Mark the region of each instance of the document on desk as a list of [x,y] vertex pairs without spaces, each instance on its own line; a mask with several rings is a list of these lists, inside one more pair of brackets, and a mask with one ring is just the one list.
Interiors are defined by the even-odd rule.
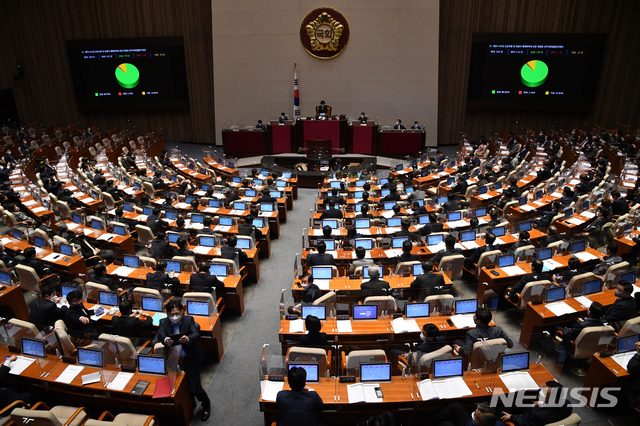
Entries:
[[58,377],[55,381],[61,383],[70,384],[84,368],[83,366],[69,365]]
[[38,203],[34,200],[31,200],[27,201],[21,204],[23,204],[23,205],[28,207],[29,206],[37,204]]
[[337,323],[337,327],[338,333],[350,333],[352,332],[352,328],[351,321],[349,320],[337,320],[336,323]]
[[479,245],[474,241],[467,241],[460,244],[465,248],[465,249],[470,250],[479,248]]
[[16,361],[12,362],[9,373],[13,375],[19,375],[29,367],[35,360],[34,358],[30,358],[21,356],[18,356]]
[[486,193],[484,194],[480,194],[479,197],[480,198],[485,200],[488,199],[492,198],[492,195]]
[[562,301],[561,302],[557,302],[546,304],[545,307],[552,312],[557,316],[568,315],[566,314],[576,313],[577,311],[566,303]]
[[[93,321],[97,321],[106,315],[107,315],[108,311],[107,309],[104,309],[102,313],[99,315],[93,315],[89,318]],[[94,305],[92,308],[94,311],[95,312],[102,306],[98,305]]]
[[122,391],[133,377],[135,373],[119,372],[116,376],[107,386],[108,389]]
[[460,227],[464,227],[470,225],[464,220],[458,220],[456,221],[448,221],[447,223],[449,227],[454,229]]
[[381,216],[385,217],[387,219],[392,218],[394,214],[393,210],[387,210],[382,213]]
[[207,213],[215,213],[220,209],[212,207],[208,207],[203,210],[203,211]]
[[58,258],[62,258],[66,256],[58,253],[52,253],[43,258],[43,260],[50,262],[55,262]]
[[79,226],[80,226],[79,224],[71,222],[67,222],[67,227],[69,230],[73,230]]
[[546,266],[548,270],[554,270],[559,268],[563,266],[562,264],[552,259],[547,259],[543,261],[544,266]]
[[458,329],[465,328],[474,328],[476,325],[474,319],[474,314],[467,314],[465,315],[454,315],[450,317],[451,320]]
[[581,225],[586,222],[578,218],[574,217],[573,217],[569,219],[568,218],[567,222],[577,226]]
[[245,211],[246,210],[242,210],[232,209],[229,213],[229,215],[234,216],[242,216]]
[[506,387],[511,391],[532,390],[536,390],[540,388],[527,371],[519,371],[517,372],[512,372],[498,375]]
[[37,208],[33,208],[32,211],[33,213],[37,213],[48,210],[44,207],[35,207]]
[[502,245],[506,244],[506,242],[499,238],[496,238],[494,242],[494,245]]
[[302,319],[295,319],[297,320],[293,320],[289,321],[289,333],[304,333],[304,320]]
[[472,392],[461,377],[454,377],[442,380],[433,380],[427,379],[420,382],[418,386],[423,401],[433,399],[451,399],[465,396],[472,395]]
[[329,290],[330,286],[331,280],[323,279],[318,279],[314,280],[313,284],[317,285],[319,289],[324,290]]
[[188,226],[189,230],[190,229],[200,230],[204,228],[203,224],[199,223],[190,223]]
[[509,276],[523,275],[527,274],[526,273],[523,269],[518,266],[508,266],[510,267],[505,267],[501,268],[502,271]]
[[592,302],[591,300],[584,296],[581,296],[573,298],[578,302],[584,307],[588,309],[591,306]]
[[575,253],[575,256],[579,259],[584,262],[592,260],[598,259],[598,257],[588,252],[584,251],[582,252]]
[[10,239],[6,237],[1,239],[0,240],[4,246],[5,245],[6,245],[11,243],[11,239]]
[[85,228],[83,230],[84,234],[88,236],[89,235],[93,234],[93,230]]
[[635,351],[629,351],[631,352],[627,352],[619,354],[612,355],[612,359],[617,363],[624,369],[628,371],[627,369],[629,361],[630,361],[637,352]]
[[386,229],[385,227],[385,232],[387,235],[396,233],[401,231],[401,227],[387,227]]
[[407,320],[401,317],[394,319],[391,323],[395,334],[413,332],[420,333],[420,328],[417,323],[415,319],[411,319]]
[[532,206],[528,204],[524,204],[519,207],[522,211],[528,212],[536,210],[536,207]]
[[427,246],[428,249],[433,253],[435,253],[446,248],[444,241],[441,242],[435,245]]
[[175,204],[174,207],[178,209],[186,209],[190,207],[190,204],[183,202],[179,202]]
[[380,386],[379,384],[369,383],[365,384],[361,383],[356,383],[358,384],[347,385],[348,397],[350,404],[356,403],[360,403],[364,402],[369,403],[382,402],[384,398],[378,398],[375,392],[375,388]]
[[109,240],[115,237],[116,236],[115,234],[105,233],[96,239],[99,241],[104,240]]
[[583,211],[580,215],[586,218],[590,219],[596,216],[594,212],[587,211]]
[[232,226],[228,226],[218,225],[215,227],[215,231],[224,232],[229,232],[229,231],[231,227]]
[[201,246],[197,246],[192,250],[197,254],[208,254],[211,249],[211,247]]
[[135,268],[128,267],[124,266],[120,266],[111,273],[112,275],[116,275],[125,277],[127,276],[134,271],[135,271]]
[[533,201],[532,203],[539,207],[545,206],[547,204],[541,201]]
[[389,249],[384,251],[387,258],[392,258],[400,256],[402,254],[402,250],[400,249]]
[[284,382],[281,382],[265,380],[261,382],[261,399],[265,401],[276,401],[277,395],[284,387]]

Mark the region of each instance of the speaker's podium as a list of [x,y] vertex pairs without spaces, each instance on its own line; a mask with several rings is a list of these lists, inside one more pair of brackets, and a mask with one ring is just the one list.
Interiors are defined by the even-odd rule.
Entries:
[[333,156],[339,154],[344,154],[344,148],[334,148],[332,139],[307,139],[305,142],[306,147],[299,147],[298,153],[306,155],[307,166],[307,170],[322,171],[324,167],[329,167]]

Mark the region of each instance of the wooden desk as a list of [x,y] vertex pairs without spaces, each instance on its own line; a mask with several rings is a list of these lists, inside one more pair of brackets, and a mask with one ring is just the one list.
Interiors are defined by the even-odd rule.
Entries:
[[[48,260],[44,259],[48,256],[55,253],[55,252],[49,249],[40,249],[38,248],[36,252],[36,258],[47,264],[47,266],[56,271],[63,271],[64,273],[76,275],[87,274],[87,268],[83,256],[68,256],[60,254],[56,259]],[[25,240],[17,240],[7,235],[2,238],[4,245],[4,247],[15,254],[22,253],[27,247],[34,247]]]
[[29,311],[24,298],[21,288],[17,286],[13,287],[3,286],[4,288],[0,292],[0,306],[2,306],[6,316],[12,311],[16,318],[26,321],[29,319]]
[[[628,387],[632,385],[633,381],[631,375],[624,369],[611,357],[601,358],[600,353],[596,353],[592,356],[591,361],[584,384],[585,390],[582,391],[582,395],[587,398],[587,404],[591,409],[595,409],[599,398],[591,398],[594,389],[601,389],[607,387]],[[627,404],[627,401],[622,401],[621,404]]]
[[230,168],[218,163],[210,157],[206,157],[202,160],[218,173],[224,176],[239,176],[239,170],[236,168]]
[[91,244],[99,246],[105,245],[112,249],[118,253],[124,252],[128,254],[135,255],[135,251],[133,239],[132,235],[126,235],[124,236],[112,234],[114,236],[110,239],[100,239],[101,236],[105,234],[109,234],[109,232],[94,229],[85,225],[79,225],[68,219],[63,222],[66,222],[69,230],[74,230],[77,228],[91,231],[89,234],[85,233],[86,237],[92,239]]
[[[572,297],[567,297],[564,302],[575,309],[575,313],[564,315],[559,317],[549,310],[544,303],[538,305],[528,304],[525,313],[520,335],[520,341],[526,348],[530,347],[531,338],[534,333],[541,333],[543,329],[552,325],[566,324],[586,315],[588,309]],[[603,292],[587,296],[592,301],[601,303],[605,308],[613,304],[617,298],[614,294],[616,289],[608,289]]]
[[[169,398],[151,399],[159,376],[135,373],[123,391],[106,390],[101,382],[83,386],[81,376],[99,371],[98,369],[87,367],[69,384],[54,382],[69,365],[51,355],[47,355],[45,368],[41,371],[37,365],[38,361],[34,362],[19,376],[9,375],[7,379],[28,386],[40,388],[44,391],[59,395],[60,399],[68,405],[87,406],[99,406],[103,409],[115,410],[119,412],[150,413],[164,417],[169,417],[178,424],[190,425],[193,418],[193,410],[185,373],[176,376],[175,391]],[[150,384],[142,395],[136,396],[129,393],[140,379],[150,382]],[[4,360],[5,356],[11,355],[5,347],[0,347],[0,355]],[[118,371],[114,365],[108,365],[104,370],[111,371]],[[45,377],[40,377],[46,371]]]

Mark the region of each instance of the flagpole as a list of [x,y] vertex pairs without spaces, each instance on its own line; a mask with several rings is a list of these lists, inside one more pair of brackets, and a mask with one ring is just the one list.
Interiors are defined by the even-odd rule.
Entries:
[[298,120],[300,117],[299,94],[298,82],[297,73],[297,62],[294,62],[294,97],[293,116],[293,120]]

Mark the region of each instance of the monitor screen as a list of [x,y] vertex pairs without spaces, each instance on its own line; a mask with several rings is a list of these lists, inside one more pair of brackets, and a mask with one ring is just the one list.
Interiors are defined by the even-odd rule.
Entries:
[[223,264],[211,264],[209,269],[209,273],[210,275],[214,275],[218,277],[226,277],[227,275],[227,266]]
[[262,218],[255,218],[253,221],[253,226],[255,226],[257,228],[263,228],[264,226],[264,219]]
[[78,290],[78,287],[65,285],[61,285],[61,297],[66,300],[69,293],[75,290]]
[[603,290],[602,289],[602,282],[599,278],[595,280],[587,281],[584,284],[584,294],[587,295],[598,293]]
[[404,168],[402,162],[401,164],[397,164],[396,167],[396,171],[400,171],[404,169],[402,168]]
[[209,316],[209,302],[191,301],[190,299],[187,303],[187,315],[205,316]]
[[249,250],[250,248],[250,240],[245,238],[238,238],[236,247],[245,250]]
[[498,259],[498,267],[502,268],[505,267],[513,266],[515,263],[515,257],[512,253],[507,255],[501,256]]
[[164,357],[143,355],[138,355],[138,372],[141,374],[152,374],[165,375],[167,374],[166,365],[166,361]]
[[267,202],[262,202],[264,203],[260,203],[260,211],[263,212],[272,212],[274,211],[274,207],[273,203]]
[[631,284],[635,284],[636,280],[636,272],[634,271],[629,271],[620,275],[620,281],[627,281],[631,283]]
[[104,365],[103,360],[103,351],[97,349],[77,348],[78,360],[78,364],[86,366],[99,368],[103,368]]
[[126,234],[126,229],[124,226],[115,224],[113,226],[113,230],[114,234],[122,236],[125,236]]
[[537,249],[536,256],[538,260],[543,260],[550,259],[552,256],[552,248],[543,248],[538,250]]
[[118,306],[118,293],[113,292],[109,292],[100,290],[99,293],[99,304],[103,305],[112,306]]
[[364,250],[371,250],[373,247],[373,240],[371,239],[356,239],[355,242],[355,247],[362,247],[366,249]]
[[22,231],[19,229],[13,229],[12,232],[13,237],[18,240],[21,240],[22,238]]
[[60,246],[60,253],[68,256],[72,256],[73,254],[73,246],[72,246],[68,244],[61,243]]
[[335,251],[336,249],[336,244],[335,240],[318,240],[318,243],[323,242],[325,243],[327,252],[328,251]]
[[125,254],[124,256],[123,254],[123,265],[127,267],[134,268],[138,268],[140,264],[138,256]]
[[439,196],[437,200],[438,204],[443,204],[447,202],[448,201],[448,197],[446,196],[441,196],[440,198]]
[[476,231],[463,231],[461,234],[461,242],[475,241],[476,239]]
[[232,217],[226,216],[221,216],[219,219],[219,225],[224,226],[231,226],[233,225],[233,221]]
[[521,232],[527,231],[527,232],[532,230],[532,223],[530,222],[522,222],[518,224],[518,231]]
[[385,362],[387,363],[364,363],[360,364],[360,382],[380,382],[391,381],[391,363]]
[[384,202],[383,210],[392,210],[397,203],[394,201],[387,201],[389,202]]
[[[368,279],[370,278],[368,269],[369,267],[370,266],[365,266],[362,268],[363,274],[363,281],[364,279]],[[384,268],[379,268],[380,274],[379,278],[382,279],[383,277]]]
[[45,342],[41,340],[32,339],[24,337],[22,337],[22,351],[23,355],[33,356],[41,358],[46,358],[45,346]]
[[[287,183],[284,181],[279,180],[277,181],[276,182],[276,187],[279,188],[286,188]],[[281,198],[281,196],[277,197],[274,198]],[[279,190],[278,192],[280,193]]]
[[306,382],[319,382],[319,364],[316,362],[290,362],[288,365],[288,370],[294,367],[303,368],[306,373]]
[[639,340],[640,334],[630,334],[632,335],[627,335],[620,337],[618,337],[616,346],[617,348],[616,352],[619,354],[622,353],[634,351],[636,350],[636,344]]
[[487,193],[488,189],[487,186],[482,186],[478,188],[478,194],[482,195]]
[[331,267],[312,267],[312,275],[314,280],[319,279],[329,280],[333,278],[332,277],[333,271]]
[[418,223],[421,224],[426,224],[430,223],[429,216],[427,215],[422,215],[418,217]]
[[457,221],[461,219],[461,212],[457,211],[458,212],[453,212],[449,213],[448,218],[449,221]]
[[301,318],[304,319],[309,315],[315,316],[321,320],[326,320],[326,305],[301,305]]
[[561,286],[557,286],[559,287],[554,287],[546,289],[546,302],[549,303],[555,302],[557,301],[564,300],[565,296],[565,288]]
[[1,271],[0,272],[0,284],[6,285],[9,286],[11,285],[11,275],[9,272]]
[[370,219],[366,218],[367,219],[356,219],[355,224],[355,228],[358,229],[368,229],[370,226]]
[[444,241],[444,235],[440,234],[435,234],[437,235],[429,235],[427,239],[428,240],[427,243],[428,246],[431,246],[439,244]]
[[481,208],[476,208],[474,212],[474,213],[477,218],[486,216],[487,212],[486,206]]
[[353,305],[353,320],[376,320],[378,316],[377,312],[378,306],[376,305]]
[[478,303],[477,299],[467,299],[463,300],[455,300],[455,315],[475,313],[478,307]]
[[405,306],[405,316],[407,319],[412,318],[416,318],[429,317],[430,313],[430,303],[406,303]]
[[328,226],[332,228],[333,229],[337,229],[338,227],[338,221],[335,219],[323,219],[322,223],[322,227]]
[[402,219],[398,217],[399,218],[389,218],[387,221],[387,226],[390,227],[400,227],[401,225],[401,221]]
[[569,207],[570,208],[565,209],[564,214],[565,212],[565,219],[568,219],[572,217],[573,215],[573,208]]
[[403,245],[404,241],[406,241],[410,239],[407,237],[394,237],[396,238],[392,238],[392,248],[397,249],[401,249]]
[[163,312],[163,299],[159,298],[151,297],[141,297],[141,307],[143,311],[156,312]]
[[576,253],[581,252],[585,250],[585,241],[574,241],[571,245],[571,251],[572,253]]
[[506,354],[502,354],[501,367],[501,373],[504,373],[512,371],[527,370],[529,367],[529,351],[525,352],[522,352]]
[[168,232],[170,233],[167,233],[168,242],[171,243],[177,243],[177,242],[181,235],[178,233],[172,232]]
[[384,197],[390,194],[390,190],[388,189],[382,189],[381,192],[381,197]]
[[283,178],[287,179],[291,179],[292,175],[290,172],[283,172],[282,175]]
[[199,239],[199,244],[200,246],[211,247],[215,247],[215,237],[211,236],[200,236]]
[[503,182],[496,182],[495,185],[496,190],[502,189],[503,185]]
[[280,191],[270,191],[270,196],[277,199],[282,198],[282,192]]
[[202,224],[204,219],[204,216],[199,214],[192,214],[190,220],[191,218],[191,222],[194,223]]
[[256,197],[256,191],[252,189],[245,189],[245,191],[244,195],[247,197]]
[[500,237],[505,236],[506,232],[506,226],[502,226],[500,227],[496,227],[492,229],[492,233],[497,237]]
[[456,358],[449,360],[433,360],[433,379],[445,377],[458,376],[463,376],[463,358]]
[[195,197],[191,196],[186,196],[185,199],[184,203],[191,204],[195,199]]
[[212,199],[208,200],[208,206],[210,207],[219,208],[221,205],[219,200],[215,199]]
[[383,178],[379,180],[379,185],[384,185],[388,183],[388,179],[387,178]]
[[232,206],[234,210],[245,210],[246,208],[246,203],[244,202],[235,201],[234,203],[233,201],[233,206]]
[[143,207],[143,214],[147,216],[152,215],[153,215],[153,208],[149,207]]
[[525,196],[523,197],[521,197],[518,201],[519,206],[526,205],[528,201],[527,197]]
[[91,222],[91,228],[98,230],[102,230],[102,223],[101,221],[96,219],[92,219]]
[[127,212],[133,212],[133,206],[129,203],[124,203],[123,206],[123,210]]
[[44,238],[39,236],[35,236],[34,239],[34,245],[39,248],[44,248],[45,242]]
[[174,272],[178,275],[181,271],[181,261],[168,260],[166,261],[167,265],[167,272]]
[[338,188],[338,190],[341,186],[341,182],[339,181],[330,181],[330,188]]
[[355,187],[360,188],[362,188],[366,182],[366,180],[357,180],[355,183]]
[[416,264],[413,264],[412,272],[414,276],[420,275],[424,273],[423,270],[422,264],[418,264],[420,263]]
[[538,200],[544,197],[544,191],[542,190],[537,190],[535,194],[535,199]]
[[176,220],[177,218],[177,212],[173,211],[166,211],[165,213],[165,217],[170,220]]

